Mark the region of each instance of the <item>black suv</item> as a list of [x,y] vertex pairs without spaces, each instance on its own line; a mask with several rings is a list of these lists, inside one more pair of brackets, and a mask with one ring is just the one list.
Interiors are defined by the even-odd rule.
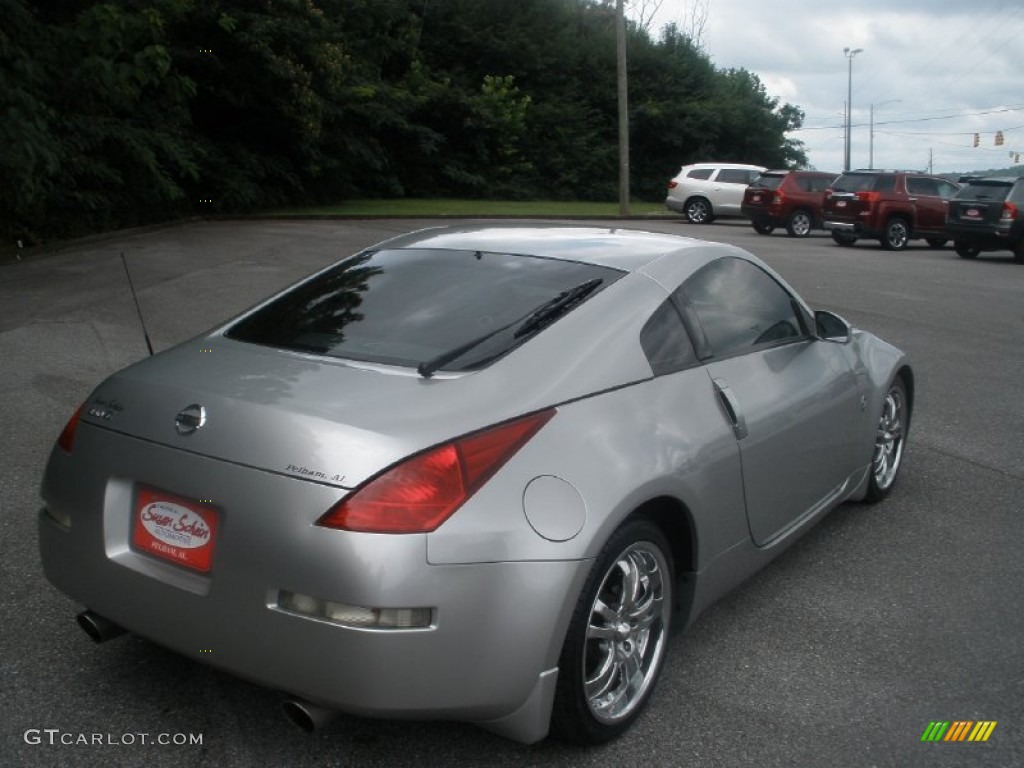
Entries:
[[1001,250],[1011,250],[1017,263],[1024,263],[1024,177],[992,177],[988,178],[972,178],[965,187],[961,189],[950,203],[946,224],[947,234],[953,239],[957,254],[966,259],[974,259],[980,251]]
[[836,243],[849,246],[859,238],[877,239],[886,250],[903,250],[910,239],[923,238],[931,247],[941,247],[948,239],[945,229],[948,202],[960,187],[944,178],[910,171],[856,170],[844,173],[826,190],[823,206],[824,229],[830,230]]

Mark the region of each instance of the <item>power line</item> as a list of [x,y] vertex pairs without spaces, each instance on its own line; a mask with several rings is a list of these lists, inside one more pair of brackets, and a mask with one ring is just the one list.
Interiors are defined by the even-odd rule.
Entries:
[[[876,131],[888,135],[913,136],[959,136],[964,135],[971,136],[981,133],[993,133],[993,131],[972,131],[938,132],[886,131]],[[1024,125],[1019,125],[1000,129],[1004,134],[1024,128]],[[876,127],[885,123],[875,123]]]
[[[986,115],[1013,112],[1024,110],[1024,105],[1005,108],[992,108],[977,112],[961,113],[904,119],[892,120],[881,122],[875,121],[874,126],[903,124],[956,119]],[[812,126],[795,129],[791,132],[842,129],[843,125],[828,125],[824,126]],[[851,127],[865,127],[869,123],[854,123]]]

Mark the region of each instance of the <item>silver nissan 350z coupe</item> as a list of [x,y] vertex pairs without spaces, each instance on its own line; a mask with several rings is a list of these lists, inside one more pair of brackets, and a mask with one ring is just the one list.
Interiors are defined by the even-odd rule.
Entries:
[[814,312],[764,263],[737,247],[639,231],[554,226],[431,228],[392,239],[328,267],[211,332],[137,363],[102,382],[70,420],[52,451],[43,482],[38,535],[48,580],[85,608],[78,621],[98,641],[127,631],[285,693],[288,716],[310,729],[337,711],[370,716],[467,720],[524,743],[543,739],[550,731],[580,744],[606,741],[627,729],[649,700],[675,631],[689,625],[709,604],[780,553],[828,511],[846,500],[878,501],[891,490],[900,467],[913,403],[914,379],[904,353],[828,312]]

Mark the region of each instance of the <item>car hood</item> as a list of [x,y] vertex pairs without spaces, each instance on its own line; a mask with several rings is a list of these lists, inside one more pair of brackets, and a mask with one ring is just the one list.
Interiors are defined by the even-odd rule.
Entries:
[[[450,439],[520,415],[651,377],[652,373],[637,341],[647,305],[658,290],[653,281],[640,277],[617,291],[605,291],[496,363],[480,371],[423,378],[412,369],[371,366],[234,341],[216,333],[184,343],[114,374],[93,392],[82,411],[82,422],[209,457],[350,489],[404,457]],[[179,413],[203,408],[203,424],[192,430]]]

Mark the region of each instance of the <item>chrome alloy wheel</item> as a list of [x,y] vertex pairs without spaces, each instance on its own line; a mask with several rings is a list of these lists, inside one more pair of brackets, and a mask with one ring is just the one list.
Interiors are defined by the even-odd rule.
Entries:
[[906,220],[894,216],[886,225],[882,241],[883,247],[887,250],[902,250],[907,247],[910,235],[910,227]]
[[790,217],[787,226],[787,230],[791,237],[806,237],[810,232],[813,226],[813,221],[810,215],[805,211],[800,210],[793,213]]
[[656,678],[665,651],[671,606],[670,568],[662,551],[651,542],[638,541],[627,548],[616,558],[604,575],[592,606],[586,628],[583,661],[583,683],[586,702],[591,714],[600,722],[611,723],[627,718],[642,701]]
[[697,224],[711,223],[712,218],[710,203],[701,198],[695,198],[687,202],[685,214],[690,223]]
[[879,491],[885,492],[894,482],[900,466],[904,445],[905,415],[905,395],[902,387],[893,386],[886,396],[877,432],[872,468],[875,484]]

